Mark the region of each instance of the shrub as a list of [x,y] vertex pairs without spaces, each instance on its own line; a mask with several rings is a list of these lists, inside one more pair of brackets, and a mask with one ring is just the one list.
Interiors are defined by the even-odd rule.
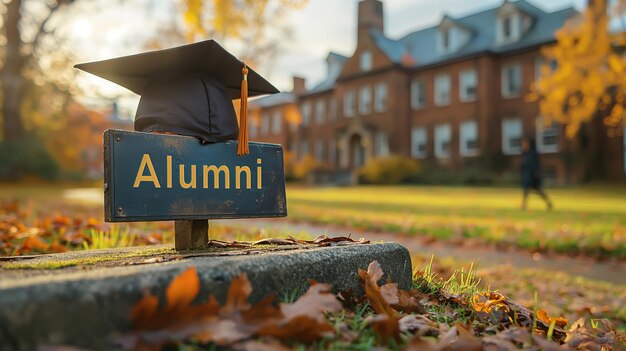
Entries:
[[0,142],[0,179],[5,180],[17,180],[23,177],[28,176],[50,180],[58,178],[59,168],[56,162],[48,151],[39,139],[30,137],[17,141],[6,142],[6,141]]
[[291,175],[292,175],[291,179],[301,180],[305,178],[314,170],[315,170],[318,164],[314,157],[307,155],[303,158],[293,163]]
[[417,176],[421,170],[420,164],[416,160],[399,156],[388,156],[390,157],[377,158],[373,159],[366,165],[358,170],[359,182],[371,184],[397,184],[409,181]]

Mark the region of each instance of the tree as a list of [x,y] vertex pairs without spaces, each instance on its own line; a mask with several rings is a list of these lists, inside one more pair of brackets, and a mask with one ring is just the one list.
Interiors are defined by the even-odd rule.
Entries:
[[57,11],[74,0],[63,0],[40,2],[40,5],[45,5],[45,9],[38,8],[34,13],[25,9],[28,1],[18,0],[9,0],[1,3],[0,8],[4,12],[2,27],[4,31],[3,35],[5,39],[3,65],[0,71],[0,75],[2,94],[2,100],[0,109],[3,119],[2,135],[5,141],[13,141],[20,140],[24,134],[24,123],[21,111],[22,105],[29,82],[24,70],[32,63],[36,51],[45,36],[50,33],[49,23]]
[[565,124],[568,137],[574,137],[583,123],[599,116],[604,117],[605,125],[615,128],[621,126],[624,120],[626,101],[626,59],[623,54],[626,38],[624,30],[616,32],[608,28],[613,19],[623,18],[626,1],[620,0],[613,6],[607,6],[606,0],[590,0],[588,7],[582,16],[569,20],[556,34],[556,44],[542,50],[546,59],[541,68],[541,77],[535,82],[529,100],[539,100],[541,113],[548,122],[553,121]]
[[[306,4],[308,0],[244,0],[240,1],[224,0],[183,0],[183,13],[187,29],[186,37],[189,42],[201,38],[214,38],[223,44],[226,40],[235,42],[239,49],[239,57],[247,63],[252,64],[269,64],[270,60],[278,50],[280,41],[276,39],[288,34],[286,28],[280,26],[280,21],[289,10],[298,8]],[[283,31],[277,36],[272,37],[272,30]]]

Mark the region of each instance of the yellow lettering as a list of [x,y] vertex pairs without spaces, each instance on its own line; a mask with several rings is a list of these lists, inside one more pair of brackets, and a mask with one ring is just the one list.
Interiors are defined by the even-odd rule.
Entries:
[[213,172],[214,182],[214,188],[218,190],[220,186],[219,183],[219,174],[224,172],[225,184],[225,189],[230,189],[230,172],[228,167],[224,165],[220,166],[219,168],[214,165],[208,166],[205,165],[203,168],[203,185],[205,189],[208,188],[208,176],[209,172]]
[[179,179],[180,185],[183,189],[196,188],[196,165],[191,165],[191,181],[188,183],[185,182],[185,174],[184,165],[181,164],[179,167]]
[[172,156],[167,155],[169,156],[166,157],[167,169],[167,188],[172,188]]
[[257,160],[257,164],[259,165],[257,168],[257,189],[261,189],[262,187],[262,169],[261,165],[262,161],[259,157]]
[[246,189],[251,189],[251,171],[249,167],[247,166],[236,166],[236,189],[241,189],[240,184],[240,176],[242,172],[245,172],[246,176]]
[[[136,177],[133,187],[138,188],[143,181],[149,182],[153,182],[154,188],[160,188],[160,184],[152,163],[151,159],[149,154],[144,154],[141,161]],[[149,175],[143,175],[145,170],[146,166],[148,167]]]

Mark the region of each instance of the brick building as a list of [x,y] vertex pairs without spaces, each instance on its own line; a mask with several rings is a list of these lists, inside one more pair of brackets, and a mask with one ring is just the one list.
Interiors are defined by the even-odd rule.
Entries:
[[[495,173],[516,173],[519,167],[522,136],[532,136],[536,138],[546,177],[561,183],[580,182],[595,176],[623,181],[626,170],[625,138],[606,139],[606,132],[599,121],[588,123],[574,139],[567,139],[561,126],[546,126],[540,115],[538,102],[528,102],[526,98],[532,83],[541,73],[541,67],[546,65],[539,49],[554,42],[554,33],[569,19],[579,13],[572,7],[548,13],[523,0],[503,2],[500,6],[458,18],[444,16],[437,26],[418,30],[398,39],[387,38],[384,29],[383,3],[378,0],[361,0],[358,5],[357,40],[355,52],[349,58],[333,52],[327,54],[327,78],[309,90],[304,90],[304,80],[294,77],[294,91],[251,101],[252,108],[256,109],[260,126],[251,133],[253,140],[281,143],[299,159],[311,154],[316,159],[320,169],[344,171],[354,170],[373,158],[396,154],[419,159],[425,164],[452,171],[460,171],[471,167]],[[285,111],[300,111],[300,117],[287,120]]]

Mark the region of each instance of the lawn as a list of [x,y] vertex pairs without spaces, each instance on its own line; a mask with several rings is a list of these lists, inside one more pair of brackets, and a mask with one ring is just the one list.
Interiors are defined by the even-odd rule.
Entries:
[[[426,236],[445,241],[472,238],[493,244],[594,255],[610,255],[623,258],[626,246],[626,188],[578,188],[549,190],[556,207],[552,212],[545,211],[537,198],[531,199],[529,211],[519,210],[520,194],[519,189],[451,187],[383,187],[311,188],[288,186],[289,219],[320,223],[332,223],[342,226]],[[115,246],[104,239],[121,236],[134,244],[157,244],[171,241],[172,222],[110,224],[102,224],[102,208],[100,203],[67,202],[62,193],[68,187],[46,186],[0,186],[0,216],[0,231],[5,237],[0,243],[0,254],[23,254]],[[625,286],[588,280],[558,272],[480,265],[478,269],[480,291],[497,291],[531,309],[537,306],[546,309],[551,316],[562,316],[569,320],[568,329],[579,318],[585,318],[587,323],[607,323],[608,328],[618,330],[621,338],[626,327]],[[367,349],[381,342],[377,334],[365,321],[376,316],[367,303],[355,313],[340,312],[326,317],[338,327],[337,335],[325,342],[337,348],[346,347],[345,334],[339,331],[346,323],[359,332],[359,338],[347,342]],[[466,304],[451,309],[447,304],[433,305],[428,314],[440,334],[456,323],[471,324],[466,318],[476,313]],[[213,225],[211,234],[223,239],[252,240],[282,234],[252,228],[248,231]],[[463,278],[472,263],[437,256],[432,269],[445,281],[452,275]],[[488,337],[496,332],[492,324],[473,324],[477,336]],[[429,265],[430,256],[414,255],[414,266],[418,269]],[[70,262],[73,267],[88,268],[91,262]],[[18,208],[15,212],[7,199],[18,198]],[[433,296],[439,296],[432,284],[425,287]],[[313,233],[289,233],[301,237],[311,237]],[[403,334],[401,344],[409,343],[408,335]]]
[[528,211],[520,210],[521,190],[514,188],[427,187],[419,186],[361,186],[348,188],[323,188],[289,187],[287,192],[289,219],[326,224],[333,224],[373,231],[384,231],[424,236],[439,240],[452,240],[461,241],[465,238],[475,238],[490,244],[509,246],[525,249],[604,257],[608,256],[626,258],[626,187],[590,187],[553,189],[547,190],[555,205],[554,211],[547,211],[539,198],[535,196],[530,198]]

